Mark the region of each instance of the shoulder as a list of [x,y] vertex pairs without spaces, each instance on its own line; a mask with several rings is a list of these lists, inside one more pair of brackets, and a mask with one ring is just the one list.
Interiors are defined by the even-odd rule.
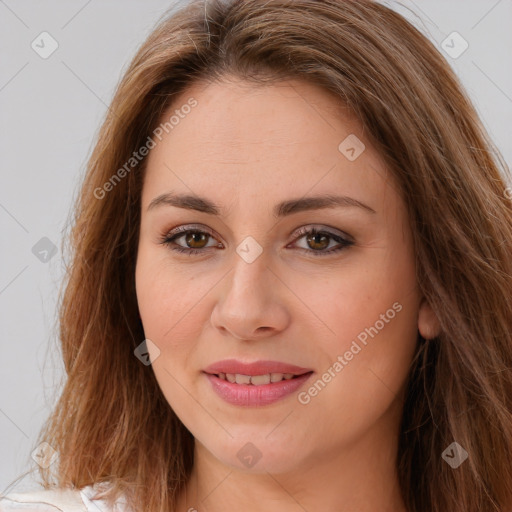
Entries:
[[[113,512],[100,500],[91,500],[95,494],[95,488],[91,485],[79,490],[67,489],[45,489],[0,495],[0,512],[109,512]],[[115,512],[125,512],[121,502],[120,505],[115,507]]]
[[28,511],[41,512],[55,512],[59,511],[66,512],[86,512],[87,510],[81,496],[80,491],[69,489],[44,489],[31,491],[10,493],[0,497],[0,512]]

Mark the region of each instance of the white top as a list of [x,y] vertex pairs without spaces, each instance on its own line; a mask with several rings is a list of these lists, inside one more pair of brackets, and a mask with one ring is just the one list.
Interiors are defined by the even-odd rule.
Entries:
[[40,490],[0,495],[0,512],[130,512],[123,498],[118,499],[113,508],[109,508],[104,500],[97,499],[93,500],[91,499],[96,493],[94,486],[88,486],[78,490],[68,489],[48,490],[44,489]]

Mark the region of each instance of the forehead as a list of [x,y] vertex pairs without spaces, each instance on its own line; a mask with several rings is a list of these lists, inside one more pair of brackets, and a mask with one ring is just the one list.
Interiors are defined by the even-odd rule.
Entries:
[[[220,145],[229,147],[231,154],[236,152],[243,154],[245,148],[254,157],[252,145],[272,147],[272,146],[293,145],[300,146],[305,142],[309,149],[316,147],[320,150],[328,148],[332,140],[325,141],[325,134],[346,131],[361,131],[360,123],[351,112],[331,93],[315,85],[302,81],[290,80],[267,84],[255,84],[235,78],[227,78],[223,81],[210,83],[195,83],[177,97],[163,116],[164,120],[177,110],[184,107],[189,99],[194,98],[198,104],[172,129],[175,145],[182,145],[184,137],[189,137],[192,129],[194,133],[194,141],[199,151],[203,145],[210,151]],[[200,122],[192,121],[199,118]]]
[[[162,135],[148,157],[143,197],[143,203],[147,204],[156,194],[169,190],[206,195],[215,189],[217,198],[241,196],[265,199],[275,194],[282,196],[282,191],[286,191],[288,196],[305,196],[310,190],[316,193],[332,192],[334,187],[343,193],[362,194],[372,188],[378,189],[386,178],[385,169],[379,156],[365,139],[361,123],[333,94],[315,85],[300,81],[286,81],[263,85],[231,79],[212,83],[197,82],[181,93],[161,118],[163,124],[174,115],[174,122]],[[364,150],[356,160],[351,161],[340,151],[340,144],[354,136],[364,144]],[[193,108],[184,107],[194,102]]]

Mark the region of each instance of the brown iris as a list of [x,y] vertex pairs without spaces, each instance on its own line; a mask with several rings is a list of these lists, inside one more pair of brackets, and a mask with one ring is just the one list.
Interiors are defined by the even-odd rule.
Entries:
[[[323,249],[329,246],[329,239],[330,237],[324,234],[320,233],[313,233],[307,236],[307,240],[308,244],[312,242],[316,244],[320,243],[321,245],[320,247],[316,247],[316,248],[310,245],[311,248],[317,250]],[[320,240],[324,241],[323,242],[327,241],[327,243],[326,244],[321,242]]]
[[[199,249],[203,248],[206,244],[208,240],[209,234],[200,232],[191,232],[185,235],[186,242],[190,247],[195,249]],[[193,245],[189,245],[192,243],[193,244],[198,242],[200,243],[201,241],[205,242],[204,245],[197,246]]]

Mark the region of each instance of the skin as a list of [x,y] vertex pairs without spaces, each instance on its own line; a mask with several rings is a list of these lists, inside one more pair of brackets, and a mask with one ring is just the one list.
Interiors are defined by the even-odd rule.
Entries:
[[[220,83],[195,83],[178,98],[163,119],[193,97],[199,102],[149,153],[142,195],[142,212],[136,270],[137,299],[145,334],[160,350],[150,349],[152,367],[166,400],[195,438],[195,461],[191,479],[179,499],[179,511],[257,510],[362,512],[406,510],[399,493],[395,465],[404,386],[419,332],[428,339],[440,332],[437,320],[421,295],[416,282],[413,242],[405,206],[384,163],[370,144],[359,121],[328,92],[312,84],[294,80],[259,87],[227,76]],[[212,389],[201,369],[216,361],[233,357],[248,362],[261,359],[282,361],[312,369],[315,373],[299,391],[308,390],[366,328],[373,326],[396,302],[402,307],[307,405],[299,402],[297,393],[264,407],[239,407],[224,402]],[[271,210],[279,201],[329,193],[350,196],[373,208],[375,214],[354,206],[301,211],[277,220]],[[206,197],[220,206],[220,216],[164,205],[148,210],[151,200],[165,192],[187,193]],[[215,234],[204,239],[178,238],[174,245],[205,251],[199,255],[180,254],[159,241],[174,227],[196,225]],[[355,243],[333,254],[328,251],[341,245],[334,239],[308,242],[307,236],[295,234],[299,228],[313,226],[337,234],[348,234]],[[349,134],[355,134],[367,147],[355,161],[349,161],[337,148]],[[235,249],[248,236],[253,236],[264,252],[250,264]],[[243,465],[236,454],[249,441],[257,448],[262,457],[251,469]]]

